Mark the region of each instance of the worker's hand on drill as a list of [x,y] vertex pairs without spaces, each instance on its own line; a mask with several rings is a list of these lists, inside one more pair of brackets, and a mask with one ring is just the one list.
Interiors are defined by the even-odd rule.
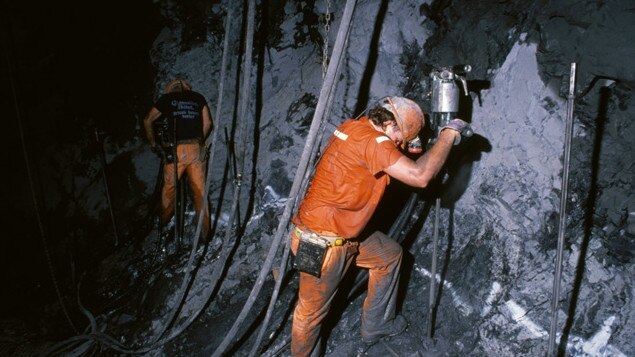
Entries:
[[461,135],[457,135],[454,142],[454,145],[458,145],[461,141],[461,137],[468,137],[472,136],[473,132],[470,124],[460,119],[456,118],[449,121],[445,126],[441,127],[441,132],[445,129],[449,129],[457,131]]

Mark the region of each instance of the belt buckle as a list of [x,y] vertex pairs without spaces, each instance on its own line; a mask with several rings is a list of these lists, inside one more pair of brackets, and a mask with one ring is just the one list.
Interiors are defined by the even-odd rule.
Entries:
[[329,247],[339,246],[343,246],[345,241],[346,240],[341,237],[337,237],[339,236],[334,237],[326,236],[321,236],[321,237],[329,242]]

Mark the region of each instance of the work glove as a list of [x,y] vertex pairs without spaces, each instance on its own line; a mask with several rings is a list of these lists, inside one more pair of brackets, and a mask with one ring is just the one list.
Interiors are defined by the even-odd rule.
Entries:
[[458,145],[461,141],[462,137],[470,137],[473,135],[473,131],[469,123],[457,118],[456,118],[449,121],[445,126],[441,127],[440,133],[445,129],[449,129],[457,131],[461,134],[455,138],[454,145]]

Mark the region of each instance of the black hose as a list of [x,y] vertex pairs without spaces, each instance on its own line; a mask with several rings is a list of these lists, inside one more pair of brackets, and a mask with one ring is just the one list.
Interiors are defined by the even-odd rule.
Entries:
[[[205,302],[197,312],[191,314],[185,322],[175,331],[173,331],[167,339],[169,341],[184,331],[200,314],[206,305],[215,289],[218,282],[220,274],[224,268],[226,263],[226,259],[231,249],[224,245],[225,249],[221,255],[216,261],[216,267],[212,274],[210,281],[210,285],[207,296],[204,300]],[[215,114],[215,118],[219,118],[222,106],[226,68],[228,47],[229,31],[231,25],[232,13],[232,9],[228,8],[226,16],[225,31],[221,68],[217,106]],[[218,127],[213,132],[209,148],[209,156],[207,164],[206,181],[204,197],[207,197],[209,187],[211,187],[211,178],[212,166],[214,158],[214,154],[218,136]],[[198,244],[198,238],[202,229],[203,221],[203,215],[208,214],[206,211],[208,205],[204,205],[198,215],[198,219],[193,246],[195,248]]]
[[[275,306],[281,285],[282,279],[285,273],[289,255],[288,240],[285,240],[283,255],[280,263],[279,274],[270,301],[266,316],[262,323],[260,330],[255,343],[250,353],[251,357],[255,356],[258,352],[268,325]],[[303,180],[300,193],[304,194],[312,176],[317,158],[317,153],[321,146],[317,144],[313,146],[310,156],[310,161],[308,166],[313,169],[306,170]],[[331,90],[329,93],[326,106],[325,113],[329,113],[335,91]],[[336,77],[341,67],[340,66],[344,51],[341,51],[339,57],[336,62]],[[323,133],[323,131],[326,115],[323,115],[320,122],[319,133]],[[296,199],[296,203],[300,201],[304,197],[300,196]],[[348,30],[346,34],[348,40]],[[350,22],[349,24],[349,31],[350,29]]]
[[[247,21],[245,49],[245,60],[243,64],[243,77],[240,100],[241,100],[240,116],[241,120],[240,134],[241,138],[240,142],[242,146],[238,159],[241,160],[241,173],[245,170],[245,162],[244,158],[247,145],[246,140],[246,128],[248,104],[248,97],[251,86],[251,76],[252,58],[255,15],[255,0],[251,0],[246,4],[248,5],[247,14]],[[241,184],[241,177],[239,173],[237,179],[235,187],[232,207],[226,235],[227,240],[231,238],[231,229],[234,222],[237,218],[238,205],[240,196]],[[224,346],[223,342],[217,349],[215,354],[226,348],[227,341]],[[227,246],[223,253],[224,255],[223,260],[225,260],[230,251]],[[221,270],[218,269],[214,272],[220,275]]]
[[[155,343],[159,341],[161,337],[165,334],[167,330],[173,323],[185,298],[190,281],[193,263],[195,258],[197,248],[200,237],[200,233],[202,229],[203,215],[207,214],[206,209],[206,200],[205,198],[198,216],[198,219],[196,231],[193,240],[192,247],[188,261],[186,273],[180,289],[178,302],[172,309],[162,332],[159,334]],[[208,162],[206,173],[206,181],[203,198],[207,197],[210,185],[211,185],[211,163]],[[231,19],[231,12],[228,10],[226,17],[226,22],[225,45],[223,53],[223,64],[226,60],[226,55],[228,32],[229,26]],[[224,82],[224,64],[221,73],[221,86],[219,96],[222,100],[222,86]],[[171,334],[171,335],[166,341],[166,342],[177,336],[179,334]],[[175,173],[177,159],[175,154]],[[192,320],[186,324],[186,328],[190,324]],[[184,329],[184,328],[180,330],[179,335]],[[212,144],[216,143],[214,140]]]
[[[119,352],[127,354],[140,354],[149,352],[158,347],[167,343],[182,333],[199,315],[202,309],[195,313],[191,314],[186,322],[172,332],[168,337],[162,338],[165,334],[168,328],[172,325],[177,314],[185,298],[185,294],[190,282],[191,267],[192,267],[203,221],[203,214],[208,214],[205,212],[206,206],[204,205],[199,213],[197,227],[191,253],[188,261],[186,274],[180,290],[178,302],[172,309],[169,317],[162,331],[157,336],[154,341],[145,347],[131,348],[125,346],[114,338],[102,333],[96,332],[95,328],[91,328],[92,332],[87,334],[72,337],[53,346],[46,355],[52,354],[71,343],[84,340],[94,340],[103,344]],[[230,23],[231,23],[231,9],[228,9],[226,17],[226,27],[219,92],[219,100],[217,106],[217,119],[220,115],[227,57],[228,39]],[[217,133],[214,132],[211,145],[212,148],[208,162],[206,176],[206,183],[204,191],[204,197],[207,197],[211,181],[211,169],[213,158],[214,147],[217,140]],[[80,308],[87,316],[92,316],[89,311],[84,308],[80,304]],[[208,296],[204,301],[208,301],[211,294],[216,287],[212,287]],[[176,154],[175,152],[175,174],[176,172]],[[89,318],[92,327],[94,326],[93,321]],[[175,207],[175,217],[177,215]],[[224,263],[219,265],[224,266]]]
[[[234,338],[240,326],[251,309],[264,283],[266,277],[270,270],[279,247],[283,234],[286,233],[286,229],[291,215],[291,211],[295,203],[310,158],[309,157],[315,144],[316,139],[322,118],[325,112],[327,100],[334,85],[337,66],[332,60],[328,68],[326,77],[323,85],[321,91],[302,155],[299,161],[298,167],[289,195],[284,211],[279,221],[279,224],[273,239],[267,256],[250,294],[243,308],[232,327],[214,353],[213,356],[220,356],[227,348]],[[347,0],[346,6],[333,52],[333,57],[338,58],[343,50],[356,0]],[[249,3],[253,4],[253,0]],[[253,21],[251,17],[248,18]]]
[[263,322],[256,340],[249,355],[251,357],[256,356],[260,348],[261,343],[265,333],[270,319],[273,313],[274,308],[277,300],[281,285],[285,275],[290,251],[288,244],[289,240],[287,239],[283,245],[283,256],[282,256],[279,270],[275,285],[269,304],[264,321]]

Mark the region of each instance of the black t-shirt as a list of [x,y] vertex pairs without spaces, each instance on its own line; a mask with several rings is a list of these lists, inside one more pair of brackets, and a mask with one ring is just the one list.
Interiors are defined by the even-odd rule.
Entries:
[[203,139],[203,125],[202,112],[203,108],[207,103],[202,95],[193,91],[184,91],[182,92],[174,92],[165,94],[160,97],[155,104],[155,107],[163,114],[167,116],[168,122],[168,126],[170,134],[174,132],[174,124],[176,121],[176,126],[177,140],[196,139]]

